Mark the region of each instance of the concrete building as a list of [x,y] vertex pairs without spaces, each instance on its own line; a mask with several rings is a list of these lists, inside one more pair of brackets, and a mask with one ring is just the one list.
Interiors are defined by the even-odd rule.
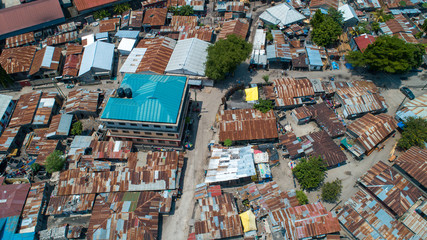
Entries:
[[186,77],[180,76],[151,75],[137,74],[126,74],[118,91],[116,96],[110,98],[101,115],[100,119],[105,125],[109,131],[107,135],[115,140],[120,140],[133,141],[135,145],[144,145],[164,147],[181,147],[184,133],[185,117],[187,113],[189,101],[189,94],[188,81]]
[[14,98],[11,96],[0,94],[0,118],[1,116],[0,123],[0,136],[8,124],[11,117],[13,111],[15,107],[15,103],[12,99]]
[[98,41],[85,47],[84,51],[81,65],[78,78],[83,81],[90,82],[95,80],[99,80],[111,77],[113,64],[114,54],[114,44],[107,43],[102,41]]

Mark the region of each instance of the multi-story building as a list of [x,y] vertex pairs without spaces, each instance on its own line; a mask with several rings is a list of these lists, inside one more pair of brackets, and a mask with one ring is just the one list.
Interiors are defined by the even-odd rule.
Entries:
[[108,130],[107,135],[115,140],[121,140],[132,141],[136,145],[144,145],[158,147],[181,147],[184,133],[185,123],[189,102],[189,90],[187,77],[181,76],[152,75],[134,74],[126,74],[115,96],[110,97],[107,104],[102,113],[100,120],[104,123]]
[[0,123],[0,136],[8,124],[11,117],[13,111],[15,107],[15,103],[12,99],[14,98],[12,96],[4,95],[0,94],[0,118],[1,116]]

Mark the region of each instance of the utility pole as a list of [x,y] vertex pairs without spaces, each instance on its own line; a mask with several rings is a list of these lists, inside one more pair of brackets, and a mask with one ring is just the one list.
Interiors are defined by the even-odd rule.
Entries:
[[66,97],[62,90],[61,90],[57,84],[57,82],[55,78],[52,78],[52,81],[55,87],[61,96],[65,99]]
[[400,109],[407,97],[405,94],[405,97],[402,101],[401,103],[396,110],[396,112]]

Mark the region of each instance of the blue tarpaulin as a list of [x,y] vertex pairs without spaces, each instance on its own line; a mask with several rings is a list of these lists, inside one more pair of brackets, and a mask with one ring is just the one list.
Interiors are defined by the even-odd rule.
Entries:
[[332,63],[332,69],[335,70],[339,70],[339,66],[334,60]]
[[344,65],[349,69],[351,70],[355,68],[351,65],[353,64],[347,63]]

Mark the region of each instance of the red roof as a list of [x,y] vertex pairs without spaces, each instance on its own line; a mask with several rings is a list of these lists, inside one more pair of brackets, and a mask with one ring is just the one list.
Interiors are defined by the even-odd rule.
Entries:
[[219,185],[215,185],[210,187],[209,186],[208,192],[211,197],[221,196],[222,194],[221,190],[221,186]]
[[0,199],[3,201],[0,201],[0,218],[4,218],[13,216],[17,216],[21,215],[22,210],[24,206],[27,196],[29,190],[31,185],[29,184],[13,184],[9,185],[0,185]]
[[356,44],[361,52],[365,52],[364,51],[368,46],[369,45],[375,42],[376,38],[375,36],[366,34],[363,34],[358,37],[354,38],[354,40],[356,43]]
[[119,1],[120,0],[74,0],[74,4],[76,7],[78,11],[82,11],[93,8]]
[[11,33],[19,30],[24,29],[59,19],[65,18],[58,0],[39,0],[3,9],[0,9],[0,36],[4,34]]

